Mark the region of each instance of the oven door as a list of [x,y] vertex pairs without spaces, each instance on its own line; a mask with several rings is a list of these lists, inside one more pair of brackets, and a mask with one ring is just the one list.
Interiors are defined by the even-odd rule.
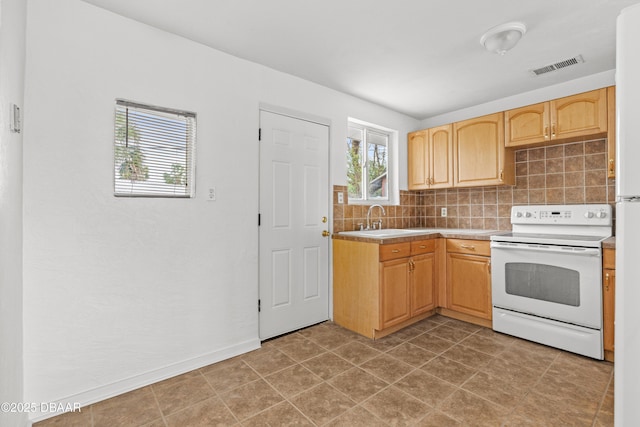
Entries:
[[494,307],[505,309],[595,329],[602,329],[601,251],[599,248],[585,248],[562,246],[503,242],[491,242],[492,275],[492,298]]

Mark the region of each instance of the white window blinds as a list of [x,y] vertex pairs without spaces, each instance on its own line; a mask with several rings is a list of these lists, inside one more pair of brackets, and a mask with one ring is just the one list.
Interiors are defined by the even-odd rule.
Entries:
[[119,196],[177,197],[193,197],[194,152],[196,125],[196,117],[195,113],[140,104],[118,99],[116,103],[115,123],[114,176],[114,195]]

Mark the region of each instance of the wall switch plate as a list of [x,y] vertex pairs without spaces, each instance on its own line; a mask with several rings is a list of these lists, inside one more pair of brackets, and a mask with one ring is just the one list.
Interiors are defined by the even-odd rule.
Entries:
[[447,209],[448,208],[445,207],[441,208],[441,217],[447,217]]
[[216,191],[215,187],[210,187],[208,191],[208,200],[211,201],[215,201],[216,199]]
[[344,202],[344,197],[343,192],[338,192],[337,195],[338,204],[343,204]]

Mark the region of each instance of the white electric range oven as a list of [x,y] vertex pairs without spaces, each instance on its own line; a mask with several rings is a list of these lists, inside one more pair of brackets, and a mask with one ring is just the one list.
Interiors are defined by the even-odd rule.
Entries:
[[512,232],[492,236],[491,241],[493,326],[494,330],[598,359],[603,359],[602,323],[602,241],[612,234],[611,206],[604,204],[593,205],[569,205],[513,206],[511,214]]

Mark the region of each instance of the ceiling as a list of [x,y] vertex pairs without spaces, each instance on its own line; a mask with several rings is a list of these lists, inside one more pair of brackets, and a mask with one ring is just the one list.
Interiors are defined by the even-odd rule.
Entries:
[[[396,0],[83,0],[89,3],[228,53],[381,105],[419,119],[426,118],[605,71],[615,69],[615,24],[620,10],[640,0]],[[480,36],[491,27],[518,20],[526,25],[527,32],[518,45],[503,56],[487,52],[480,44]],[[581,54],[585,62],[535,77],[528,71],[570,58]]]

